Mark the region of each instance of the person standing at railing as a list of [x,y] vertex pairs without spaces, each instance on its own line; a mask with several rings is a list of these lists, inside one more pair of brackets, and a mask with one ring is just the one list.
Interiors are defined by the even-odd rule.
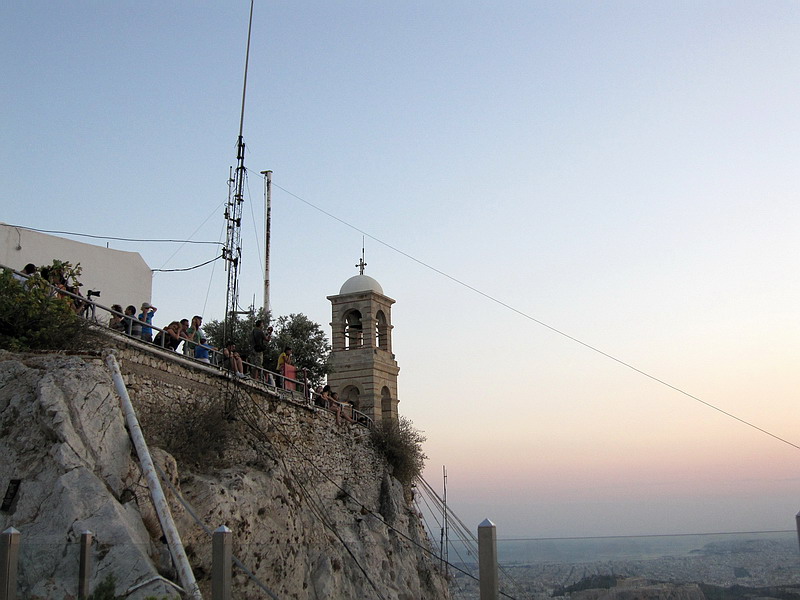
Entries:
[[182,340],[180,335],[181,325],[178,321],[172,321],[167,328],[157,334],[153,343],[158,346],[175,351],[176,351]]
[[111,307],[112,312],[110,317],[109,324],[109,328],[119,331],[125,331],[126,327],[125,322],[124,315],[122,314],[123,310],[121,306],[117,304],[113,304]]
[[25,283],[28,279],[28,278],[36,273],[36,267],[33,263],[29,263],[25,265],[22,271],[22,275],[15,272],[12,274],[14,278],[21,283]]
[[136,317],[136,307],[130,304],[125,310],[125,333],[130,336],[141,340],[141,323],[139,323]]
[[195,346],[194,351],[194,358],[201,362],[208,364],[210,364],[209,352],[217,349],[207,344],[207,340],[204,337],[200,339],[200,343]]
[[[186,331],[186,335],[189,341],[184,342],[183,351],[184,355],[191,356],[195,356],[195,352],[197,345],[201,343],[202,333],[201,329],[202,321],[202,317],[195,315],[192,319],[191,324]],[[207,354],[205,358],[209,358]]]
[[[292,366],[292,347],[286,346],[278,359],[277,366],[277,370],[281,376],[279,380],[279,387],[283,387],[285,389],[294,389],[294,383],[288,382],[286,378],[290,376],[287,372],[288,368]],[[292,367],[291,371],[292,371],[291,375],[295,375],[295,371]],[[292,384],[290,388],[288,384]]]
[[251,343],[253,350],[251,363],[257,367],[254,374],[254,379],[258,381],[261,377],[261,373],[263,366],[264,353],[267,349],[273,331],[273,327],[268,327],[266,333],[263,329],[263,320],[259,319],[255,323],[254,327],[251,333]]
[[188,345],[191,341],[190,337],[187,332],[189,328],[189,320],[184,318],[180,320],[179,325],[179,330],[178,332],[180,340],[183,342],[183,346],[182,351],[184,355],[188,355]]
[[141,340],[152,343],[153,339],[152,334],[152,324],[153,316],[158,309],[147,302],[144,302],[141,306],[141,312],[138,317],[140,321],[147,323],[147,325],[141,325]]

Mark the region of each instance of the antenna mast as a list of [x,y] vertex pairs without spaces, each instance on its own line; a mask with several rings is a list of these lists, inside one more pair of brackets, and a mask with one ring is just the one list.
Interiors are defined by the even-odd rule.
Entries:
[[265,263],[264,286],[263,307],[265,319],[269,319],[271,310],[270,293],[270,271],[271,231],[271,183],[272,171],[268,170],[261,172],[265,179]]
[[251,0],[246,53],[239,133],[237,143],[237,168],[229,175],[228,186],[228,199],[225,209],[225,215],[227,235],[223,254],[226,264],[226,269],[228,274],[227,283],[226,309],[223,328],[223,337],[226,341],[232,335],[238,306],[238,279],[242,256],[241,245],[241,227],[243,194],[246,172],[244,163],[245,147],[243,139],[243,128],[247,78],[254,0]]

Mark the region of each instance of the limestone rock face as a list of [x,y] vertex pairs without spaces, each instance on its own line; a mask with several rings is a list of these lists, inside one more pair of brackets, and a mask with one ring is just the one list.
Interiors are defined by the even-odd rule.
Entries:
[[[4,530],[12,526],[21,532],[18,582],[21,597],[33,599],[77,597],[80,533],[91,530],[95,536],[95,585],[112,572],[116,578],[119,592],[158,576],[150,556],[152,552],[150,538],[135,504],[122,504],[119,500],[125,482],[136,468],[130,457],[131,447],[108,371],[99,359],[88,363],[77,357],[51,356],[18,357],[2,352],[0,358],[0,483],[3,493],[11,479],[21,479],[16,505],[10,513],[0,513],[0,526]],[[161,581],[155,581],[128,597],[141,598],[151,595],[168,595],[175,590]]]
[[[254,577],[234,567],[234,597],[247,600],[266,597],[261,584],[281,598],[382,598],[393,600],[449,597],[446,582],[427,552],[428,542],[416,511],[410,508],[401,485],[388,474],[388,468],[370,447],[364,429],[353,425],[337,426],[331,414],[298,409],[281,400],[241,396],[236,403],[240,408],[222,433],[204,429],[197,443],[214,448],[214,463],[183,462],[157,446],[169,447],[187,414],[196,417],[216,402],[226,403],[229,384],[206,380],[183,381],[180,367],[161,370],[157,361],[137,366],[119,360],[154,459],[169,479],[164,489],[196,577],[206,598],[210,597],[211,539],[195,518],[212,531],[223,524],[233,530],[234,554]],[[94,532],[94,586],[111,573],[116,577],[118,594],[144,584],[127,598],[176,597],[178,592],[163,577],[174,579],[169,556],[132,447],[108,370],[101,359],[58,355],[14,355],[0,350],[0,495],[12,479],[23,480],[12,512],[0,512],[0,528],[16,527],[22,534],[19,576],[20,596],[28,599],[77,597],[78,541],[82,530]],[[247,414],[246,405],[259,414]]]

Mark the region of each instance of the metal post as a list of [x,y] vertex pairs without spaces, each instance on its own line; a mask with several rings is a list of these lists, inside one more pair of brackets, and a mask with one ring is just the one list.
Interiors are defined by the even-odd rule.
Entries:
[[260,173],[265,176],[265,268],[263,304],[265,321],[269,322],[271,308],[270,295],[270,277],[271,225],[271,196],[272,170],[267,170]]
[[133,406],[124,383],[117,361],[113,354],[107,354],[106,363],[111,371],[115,388],[120,399],[122,408],[130,436],[140,461],[142,471],[145,476],[153,504],[166,539],[182,585],[188,597],[194,600],[202,600],[202,595],[193,573],[178,531],[173,519],[157,473]]
[[17,579],[18,559],[21,533],[12,526],[0,534],[0,600],[16,600],[17,596]]
[[80,562],[79,571],[78,594],[78,600],[86,600],[90,593],[90,586],[92,567],[91,545],[93,540],[93,533],[89,530],[82,532],[80,540]]
[[800,544],[800,514],[799,512],[796,516],[796,524],[798,535],[798,541]]
[[232,596],[232,533],[230,529],[223,525],[214,531],[212,538],[212,600],[231,600]]
[[479,579],[480,583],[480,600],[498,600],[499,594],[499,588],[497,558],[496,533],[496,527],[490,520],[486,519],[478,526]]

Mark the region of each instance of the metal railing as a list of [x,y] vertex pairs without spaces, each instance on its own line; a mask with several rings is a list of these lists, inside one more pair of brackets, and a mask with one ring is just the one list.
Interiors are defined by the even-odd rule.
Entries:
[[[53,290],[54,295],[72,298],[78,315],[99,326],[103,326],[112,332],[116,332],[128,340],[136,340],[149,346],[159,346],[162,350],[175,353],[197,364],[212,366],[236,379],[231,362],[225,354],[224,350],[208,347],[210,357],[208,362],[195,358],[192,354],[179,353],[177,349],[181,343],[195,346],[199,345],[196,341],[181,337],[175,349],[167,346],[167,340],[170,335],[168,328],[161,328],[141,320],[137,317],[114,310],[91,299],[60,288],[46,281]],[[243,365],[249,374],[238,380],[263,386],[285,399],[311,406],[328,410],[348,420],[371,429],[373,425],[373,419],[362,412],[355,409],[351,404],[326,398],[311,388],[306,370],[302,369],[303,379],[292,378],[242,360]],[[160,333],[153,336],[153,341],[132,335],[133,323]],[[120,317],[125,329],[117,329],[110,325],[112,314]],[[27,275],[4,265],[0,265],[2,269],[9,271],[22,278],[29,279]],[[108,319],[98,318],[97,309],[109,315]]]

